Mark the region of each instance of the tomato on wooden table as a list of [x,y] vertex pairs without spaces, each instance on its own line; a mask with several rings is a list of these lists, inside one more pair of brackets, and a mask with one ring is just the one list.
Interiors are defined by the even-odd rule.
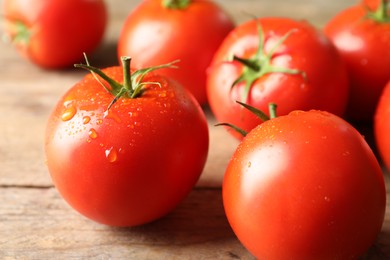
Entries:
[[368,144],[355,128],[339,117],[327,112],[312,110],[307,112],[297,111],[267,121],[252,130],[239,145],[227,167],[223,183],[223,201],[227,217],[237,237],[250,252],[259,259],[271,260],[276,259],[357,259],[364,254],[375,241],[383,223],[386,205],[386,190],[380,166]]
[[348,83],[346,71],[341,59],[332,43],[326,38],[324,34],[305,21],[297,21],[289,18],[270,17],[251,20],[236,27],[225,39],[217,51],[209,69],[207,89],[210,106],[218,121],[231,123],[245,130],[249,131],[260,123],[259,119],[236,103],[237,100],[263,111],[267,111],[268,104],[272,102],[278,104],[278,115],[284,115],[296,109],[308,110],[313,109],[325,110],[342,116],[346,106],[348,94]]
[[45,68],[53,69],[57,69],[71,66],[75,63],[81,61],[83,57],[83,52],[90,53],[95,50],[103,38],[107,22],[107,9],[104,0],[8,0],[4,0],[3,5],[3,14],[5,18],[5,30],[12,42],[20,53],[35,64]]
[[168,79],[152,72],[148,69],[130,72],[127,58],[124,68],[112,67],[102,70],[93,69],[94,74],[89,74],[66,92],[55,107],[49,118],[46,131],[45,146],[48,168],[54,183],[60,193],[69,204],[83,215],[97,222],[114,226],[133,226],[147,223],[165,215],[177,206],[191,190],[202,172],[208,154],[208,125],[203,111],[193,96],[185,89]]
[[390,78],[390,12],[388,1],[377,1],[367,0],[362,3],[348,8],[342,11],[330,20],[324,29],[325,32],[338,49],[343,58],[347,67],[351,87],[349,101],[347,109],[347,118],[352,121],[359,122],[371,122],[381,93],[385,85]]
[[118,45],[118,56],[129,56],[134,58],[134,66],[147,67],[165,63],[176,59],[180,60],[179,69],[175,70],[164,69],[158,73],[171,78],[179,82],[193,94],[200,104],[207,104],[206,87],[206,70],[214,53],[224,38],[234,27],[234,23],[228,14],[212,1],[198,0],[164,0],[144,0],[129,14],[123,26]]

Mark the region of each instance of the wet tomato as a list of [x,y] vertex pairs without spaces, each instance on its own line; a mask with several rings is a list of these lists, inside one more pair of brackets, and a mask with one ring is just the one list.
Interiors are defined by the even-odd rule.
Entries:
[[266,112],[269,102],[278,103],[278,115],[284,115],[296,109],[308,110],[317,109],[328,111],[338,115],[343,115],[347,103],[348,93],[348,84],[346,71],[343,63],[335,48],[322,32],[316,29],[308,23],[287,18],[259,18],[240,25],[227,36],[217,51],[209,69],[207,91],[210,106],[218,121],[231,123],[247,131],[258,125],[261,121],[248,111],[244,110],[235,102],[240,101]]
[[357,259],[364,254],[375,241],[383,223],[386,205],[386,191],[381,168],[372,151],[360,133],[347,122],[339,117],[327,112],[311,110],[307,112],[297,111],[266,121],[252,130],[241,142],[228,165],[223,183],[223,201],[227,217],[237,237],[250,252],[259,259],[271,260],[276,259]]
[[[143,224],[161,217],[174,209],[191,190],[202,172],[208,152],[208,127],[205,116],[199,105],[189,92],[166,78],[147,70],[133,71],[130,77],[129,66],[108,68],[101,71],[89,66],[78,65],[94,71],[67,91],[59,101],[50,116],[47,124],[45,148],[48,168],[54,183],[60,193],[69,204],[83,215],[97,222],[114,226],[131,226]],[[123,63],[128,64],[128,59]]]

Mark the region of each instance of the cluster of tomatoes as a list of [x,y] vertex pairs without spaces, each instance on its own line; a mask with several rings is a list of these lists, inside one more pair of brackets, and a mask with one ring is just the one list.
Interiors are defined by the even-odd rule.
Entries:
[[[130,13],[124,24],[118,43],[118,59],[122,65],[101,70],[87,63],[76,65],[92,72],[63,95],[49,118],[46,133],[45,148],[48,168],[55,185],[66,201],[79,212],[97,222],[117,226],[135,226],[158,219],[174,209],[192,189],[202,172],[207,158],[209,142],[208,124],[201,106],[209,105],[218,121],[227,123],[240,131],[231,133],[241,141],[227,166],[222,188],[225,211],[230,224],[238,238],[249,251],[259,259],[357,259],[373,244],[381,229],[385,214],[386,192],[381,168],[376,157],[362,135],[349,122],[374,124],[378,150],[386,166],[390,167],[390,16],[388,0],[364,0],[338,14],[321,31],[306,21],[299,21],[285,17],[265,17],[252,19],[240,25],[235,25],[230,16],[212,1],[191,0],[144,0]],[[35,63],[46,68],[63,68],[81,60],[83,52],[92,52],[101,41],[107,21],[106,6],[102,0],[39,1],[30,6],[20,0],[4,0],[4,13],[7,20],[6,29],[18,49]],[[65,35],[67,46],[62,47]]]

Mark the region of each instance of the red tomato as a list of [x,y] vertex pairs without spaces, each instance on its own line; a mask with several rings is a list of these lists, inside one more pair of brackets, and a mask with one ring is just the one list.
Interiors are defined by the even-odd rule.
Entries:
[[20,53],[34,63],[45,68],[50,68],[54,69],[68,67],[79,61],[83,58],[83,52],[92,52],[98,45],[102,39],[107,21],[107,11],[103,0],[8,0],[4,0],[3,11],[5,18],[5,30]]
[[[176,80],[189,90],[201,104],[207,103],[206,88],[206,70],[211,60],[214,53],[228,32],[234,28],[234,23],[226,13],[212,1],[197,0],[187,1],[177,1],[145,0],[140,3],[137,8],[132,11],[127,18],[121,32],[118,45],[118,56],[132,56],[137,63],[137,66],[144,67],[153,66],[175,60],[180,59],[179,69],[175,70],[164,69],[159,72],[161,74]],[[164,6],[162,2],[189,2],[182,8]]]
[[349,120],[359,122],[372,121],[377,103],[384,86],[390,78],[390,11],[384,12],[381,18],[367,17],[370,12],[372,16],[374,11],[370,11],[369,7],[378,7],[378,1],[366,1],[368,6],[360,5],[353,6],[344,10],[335,16],[326,26],[324,30],[329,37],[338,49],[344,60],[347,67],[351,86],[349,103],[347,109],[347,116]]
[[235,233],[244,246],[259,259],[271,260],[276,259],[356,259],[367,251],[374,242],[381,229],[386,205],[386,194],[384,180],[380,166],[369,146],[356,129],[340,118],[327,112],[312,110],[308,112],[298,111],[267,121],[255,128],[242,140],[228,165],[223,183],[223,201],[227,217]]
[[[259,119],[236,103],[237,100],[263,111],[267,110],[269,102],[278,104],[278,114],[284,115],[294,110],[300,109],[304,110],[317,109],[328,111],[341,116],[344,112],[348,95],[348,83],[345,68],[335,48],[322,33],[307,22],[294,20],[286,18],[261,18],[256,20],[252,20],[239,26],[228,35],[216,53],[209,71],[207,88],[210,107],[217,119],[221,122],[228,122],[241,128],[248,132],[260,123]],[[233,55],[254,64],[254,69],[239,62],[231,59]],[[243,80],[234,85],[237,79]]]
[[[175,83],[157,74],[148,73],[144,77],[133,73],[134,80],[141,79],[141,83],[132,83],[133,88],[142,87],[138,97],[130,98],[127,92],[108,109],[114,97],[99,84],[92,75],[88,75],[68,91],[58,102],[48,121],[45,146],[48,168],[55,185],[65,200],[80,213],[97,222],[114,226],[133,226],[155,220],[172,210],[189,193],[201,174],[206,160],[208,149],[208,125],[204,114],[199,105],[190,93]],[[123,73],[121,67],[111,67],[102,71],[119,83],[118,92],[123,90]]]
[[378,152],[386,167],[390,170],[390,135],[389,137],[390,129],[390,80],[385,87],[381,96],[379,100],[378,104],[374,118],[374,135]]

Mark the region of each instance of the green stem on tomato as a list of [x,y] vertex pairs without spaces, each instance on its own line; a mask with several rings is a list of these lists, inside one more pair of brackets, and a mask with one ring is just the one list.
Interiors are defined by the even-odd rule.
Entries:
[[21,21],[18,20],[14,21],[10,21],[12,25],[14,33],[11,35],[11,41],[13,44],[20,45],[28,45],[29,42],[31,37],[31,32],[30,28],[27,27],[26,24]]
[[255,81],[263,76],[267,74],[274,73],[297,74],[301,74],[306,81],[306,76],[305,72],[295,69],[286,68],[273,66],[271,63],[271,60],[275,52],[280,46],[290,35],[297,30],[291,30],[281,37],[271,49],[267,54],[264,50],[265,39],[263,30],[259,21],[257,19],[257,26],[259,38],[259,45],[257,51],[254,56],[247,59],[233,55],[232,61],[236,61],[244,65],[242,73],[232,84],[231,89],[241,82],[245,82],[245,86],[242,99],[244,103],[247,101],[249,94],[251,88]]
[[[100,69],[89,65],[88,59],[84,53],[86,64],[75,64],[74,66],[78,68],[82,68],[90,71],[97,81],[110,93],[114,96],[114,98],[109,105],[107,109],[109,110],[113,104],[117,102],[121,98],[136,98],[141,96],[143,92],[145,85],[150,84],[155,84],[159,85],[161,83],[155,82],[144,82],[143,80],[146,75],[152,71],[164,68],[177,68],[173,65],[178,62],[178,60],[165,64],[157,66],[137,70],[132,73],[130,68],[131,58],[126,56],[121,57],[123,72],[123,84],[114,80],[106,74]],[[102,83],[96,75],[100,76],[109,86],[109,87]]]
[[369,10],[367,12],[367,16],[368,18],[380,23],[386,23],[390,22],[389,7],[389,1],[387,0],[380,0],[379,6],[378,6],[376,10],[373,11]]
[[[252,113],[256,116],[263,122],[273,119],[277,117],[276,108],[277,110],[277,105],[274,103],[269,103],[268,107],[270,116],[269,117],[262,111],[254,107],[239,101],[235,102],[239,104]],[[244,137],[248,134],[248,132],[240,128],[239,127],[229,123],[221,123],[214,125],[217,126],[227,126],[231,128]]]
[[187,8],[190,4],[191,1],[189,0],[162,0],[162,5],[167,8],[172,9],[183,9]]

